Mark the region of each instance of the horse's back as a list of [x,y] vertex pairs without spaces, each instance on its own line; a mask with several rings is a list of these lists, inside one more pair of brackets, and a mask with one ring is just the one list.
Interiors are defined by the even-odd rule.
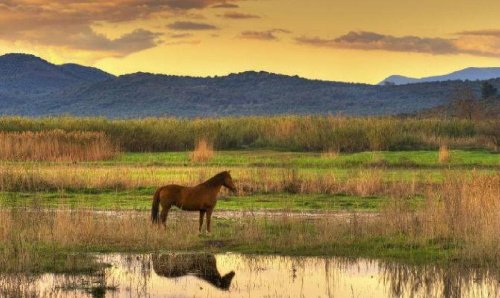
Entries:
[[159,188],[157,191],[159,193],[160,201],[164,204],[166,203],[171,204],[175,204],[176,201],[180,200],[184,196],[187,191],[187,187],[179,185],[173,184],[169,184],[171,185],[166,185]]

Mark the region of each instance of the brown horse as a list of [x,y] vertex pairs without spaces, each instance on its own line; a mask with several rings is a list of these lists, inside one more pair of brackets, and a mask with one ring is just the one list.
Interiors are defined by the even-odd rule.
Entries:
[[236,189],[234,185],[229,171],[225,171],[218,174],[206,181],[193,187],[188,187],[177,185],[168,185],[158,188],[153,196],[152,211],[152,219],[153,223],[161,223],[158,215],[159,211],[159,204],[162,208],[161,215],[161,222],[165,228],[169,210],[173,205],[183,210],[190,211],[199,211],[199,232],[201,233],[204,215],[206,214],[207,224],[207,232],[211,233],[211,216],[217,201],[217,195],[223,185],[235,193]]

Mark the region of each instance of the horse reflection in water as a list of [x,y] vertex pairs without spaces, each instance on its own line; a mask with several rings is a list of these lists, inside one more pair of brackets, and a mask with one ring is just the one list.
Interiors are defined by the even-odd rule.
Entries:
[[153,269],[157,275],[170,278],[174,278],[188,275],[192,275],[204,280],[216,287],[223,290],[228,290],[235,275],[233,270],[222,277],[217,268],[215,256],[211,254],[166,254],[160,255],[156,254],[152,256],[153,264]]

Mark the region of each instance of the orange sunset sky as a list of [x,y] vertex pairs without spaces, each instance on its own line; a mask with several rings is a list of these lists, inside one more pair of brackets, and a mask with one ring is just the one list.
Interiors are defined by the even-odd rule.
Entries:
[[118,0],[88,1],[0,0],[0,54],[15,52],[32,53],[57,64],[71,62],[94,66],[115,74],[121,74],[140,71],[181,75],[212,76],[248,70],[263,70],[318,79],[376,83],[392,73],[418,77],[445,73],[471,66],[500,66],[500,0],[421,0],[417,1],[395,0],[348,0],[225,0]]

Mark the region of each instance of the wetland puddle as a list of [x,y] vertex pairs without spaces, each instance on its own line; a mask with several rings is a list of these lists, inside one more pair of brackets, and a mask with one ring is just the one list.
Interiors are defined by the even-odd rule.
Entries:
[[33,276],[15,275],[0,275],[0,296],[73,297],[229,297],[421,297],[499,297],[499,272],[486,269],[473,269],[457,266],[441,267],[432,265],[420,266],[412,266],[375,260],[338,258],[266,256],[231,254],[204,254],[170,253],[166,254],[132,255],[114,254],[95,256],[99,261],[109,265],[90,275],[46,274]]

